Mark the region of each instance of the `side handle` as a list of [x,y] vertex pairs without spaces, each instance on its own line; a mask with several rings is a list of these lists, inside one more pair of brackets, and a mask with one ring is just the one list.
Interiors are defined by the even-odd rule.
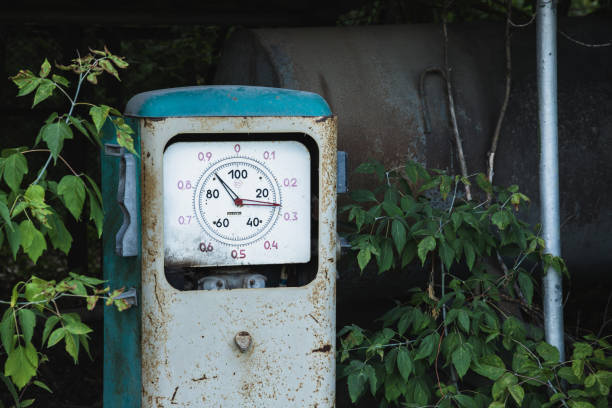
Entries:
[[105,144],[105,154],[120,157],[118,188],[117,200],[123,214],[123,222],[116,236],[116,243],[115,248],[117,255],[124,257],[138,256],[138,241],[137,208],[138,204],[137,195],[137,179],[136,162],[135,157],[124,148],[118,145],[110,144]]

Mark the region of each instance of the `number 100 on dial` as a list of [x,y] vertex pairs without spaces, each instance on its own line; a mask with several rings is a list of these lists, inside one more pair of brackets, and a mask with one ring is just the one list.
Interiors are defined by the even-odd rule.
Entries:
[[303,263],[310,261],[310,174],[311,162],[310,153],[304,145],[296,141],[184,141],[168,145],[163,157],[164,233],[165,263],[170,266],[223,266],[257,264]]

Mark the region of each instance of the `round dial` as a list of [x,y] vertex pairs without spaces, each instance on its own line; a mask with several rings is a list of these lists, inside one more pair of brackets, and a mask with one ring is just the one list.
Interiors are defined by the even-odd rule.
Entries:
[[203,173],[194,191],[194,211],[198,221],[203,229],[215,240],[225,244],[245,245],[256,241],[265,235],[274,225],[277,221],[282,203],[280,189],[274,176],[265,165],[251,158],[238,156],[223,159],[209,166]]

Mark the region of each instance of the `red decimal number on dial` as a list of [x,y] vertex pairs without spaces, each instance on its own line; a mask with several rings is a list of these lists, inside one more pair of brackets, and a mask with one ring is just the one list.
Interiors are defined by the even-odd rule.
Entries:
[[264,160],[274,160],[275,158],[275,151],[264,151],[263,156]]
[[283,186],[286,187],[296,187],[298,186],[297,179],[295,178],[284,178],[283,181]]
[[212,153],[210,152],[199,152],[198,155],[198,160],[201,161],[210,161],[212,157]]
[[264,249],[267,250],[278,249],[278,243],[275,241],[265,241],[263,245],[264,245]]
[[192,216],[190,215],[186,215],[188,216],[179,216],[178,219],[178,223],[181,225],[187,225],[191,223]]
[[240,249],[240,250],[235,249],[231,251],[231,254],[232,258],[237,259],[242,259],[246,258],[246,252],[244,249]]
[[211,252],[213,251],[213,247],[211,243],[200,242],[202,243],[199,244],[199,249],[200,251],[205,253],[207,252]]
[[294,211],[290,212],[285,212],[283,215],[283,219],[286,221],[297,221],[298,219],[298,213]]
[[177,188],[180,190],[187,190],[192,189],[192,185],[190,180],[188,180],[182,181],[184,180],[179,180],[177,183]]

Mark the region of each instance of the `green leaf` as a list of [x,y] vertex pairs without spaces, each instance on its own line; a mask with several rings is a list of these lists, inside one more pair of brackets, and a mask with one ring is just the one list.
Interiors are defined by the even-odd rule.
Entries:
[[32,106],[32,108],[52,95],[55,88],[55,84],[51,80],[43,79],[40,85],[37,89],[35,95]]
[[101,67],[107,72],[112,75],[118,80],[120,81],[120,79],[117,71],[110,61],[105,59],[101,59],[99,62],[100,67]]
[[570,407],[573,408],[595,408],[595,406],[588,402],[584,401],[571,401],[570,403]]
[[478,406],[474,400],[473,398],[463,394],[458,394],[453,396],[453,397],[458,403],[461,408],[478,408]]
[[534,289],[533,283],[531,279],[530,275],[524,272],[519,272],[518,277],[518,283],[521,290],[526,299],[528,304],[530,305],[532,304]]
[[5,363],[5,368],[4,372],[5,376],[10,377],[15,385],[21,390],[36,374],[36,370],[38,366],[38,359],[36,351],[31,343],[27,343],[25,347],[19,345],[9,354]]
[[489,354],[477,360],[473,361],[472,370],[482,376],[494,381],[500,378],[506,371],[506,369],[503,360],[495,354]]
[[396,401],[402,393],[403,384],[400,377],[395,374],[386,378],[384,383],[385,391],[385,399],[390,402]]
[[109,57],[115,65],[119,68],[124,69],[128,67],[130,65],[121,57],[120,57],[113,55],[109,55]]
[[467,334],[469,334],[470,324],[470,319],[468,314],[466,310],[464,309],[459,309],[458,311],[457,318],[459,325],[463,331],[464,330]]
[[73,240],[69,232],[65,226],[62,220],[57,214],[54,214],[48,218],[50,228],[47,232],[50,240],[53,247],[63,252],[67,255],[71,247],[71,244]]
[[371,394],[374,396],[376,392],[378,385],[378,380],[377,376],[376,371],[371,365],[366,365],[363,369],[363,371],[369,381]]
[[79,219],[85,199],[85,185],[81,178],[71,175],[65,175],[60,181],[58,185],[57,194],[61,197],[66,207],[77,221]]
[[29,94],[35,90],[40,84],[42,82],[42,78],[32,77],[28,83],[20,89],[17,95],[18,96],[25,96]]
[[355,403],[359,398],[363,392],[365,384],[367,380],[366,376],[361,372],[354,372],[349,375],[347,381],[349,393],[352,402]]
[[64,139],[73,139],[73,134],[68,124],[63,121],[59,121],[44,126],[42,130],[42,140],[45,141],[55,160],[56,160],[63,148]]
[[4,179],[7,184],[13,191],[17,190],[20,186],[24,176],[28,171],[27,162],[25,156],[21,153],[14,153],[5,159],[4,164],[4,174],[3,172]]
[[29,219],[28,219],[21,222],[19,226],[19,232],[21,239],[21,244],[25,253],[29,256],[35,264],[40,256],[47,247],[45,239],[43,235],[34,225]]
[[89,201],[90,216],[90,220],[93,221],[96,227],[98,235],[98,238],[101,237],[103,226],[104,216],[102,211],[101,206],[96,196],[90,189],[86,189]]
[[503,230],[511,223],[512,219],[512,218],[508,211],[504,209],[502,209],[493,214],[492,219],[491,217],[491,222],[499,228],[499,230]]
[[518,381],[515,375],[509,372],[505,372],[493,385],[492,390],[492,395],[495,400],[500,400],[503,396],[505,390],[509,387],[518,383]]
[[351,199],[357,202],[377,202],[377,200],[373,192],[369,190],[355,190],[350,193]]
[[447,270],[450,270],[451,267],[455,256],[454,250],[444,241],[442,240],[439,245],[439,254],[442,261]]
[[94,106],[90,108],[89,112],[91,116],[97,131],[99,132],[104,124],[107,118],[111,108],[105,105],[99,106]]
[[51,66],[48,60],[45,58],[44,62],[42,63],[39,75],[42,78],[46,78],[49,74],[51,70]]
[[406,235],[406,229],[401,221],[397,220],[393,220],[392,224],[391,233],[398,253],[402,254],[401,253],[405,245],[407,240]]
[[64,77],[60,75],[53,74],[52,76],[52,80],[58,84],[64,86],[64,87],[68,87],[70,84],[70,82]]
[[459,376],[461,378],[466,374],[470,366],[471,361],[472,357],[471,352],[467,343],[463,343],[453,352],[451,356],[453,365],[454,365]]
[[42,344],[44,345],[46,342],[51,332],[55,326],[59,321],[60,320],[58,316],[52,315],[46,320],[42,336]]
[[436,239],[432,236],[428,236],[419,242],[417,250],[418,256],[424,266],[424,264],[428,253],[436,248]]
[[362,248],[359,252],[357,256],[358,263],[361,271],[362,272],[369,262],[371,258],[371,253],[369,249],[367,248]]
[[36,323],[36,316],[34,312],[29,309],[24,308],[18,310],[17,313],[19,321],[21,327],[21,331],[24,337],[24,339],[27,343],[31,342],[33,336],[34,330]]
[[15,329],[15,325],[14,308],[9,308],[4,312],[2,320],[0,323],[0,337],[3,347],[7,354],[11,353],[13,349]]
[[571,369],[574,375],[578,378],[582,378],[584,371],[584,363],[585,363],[583,359],[575,359],[572,361],[572,365]]
[[437,345],[438,336],[435,332],[422,339],[416,354],[413,361],[421,360],[419,359],[429,358]]
[[6,227],[6,228],[13,229],[13,228],[9,212],[9,210],[5,202],[0,200],[0,217],[4,220]]
[[572,359],[584,359],[591,356],[593,353],[593,348],[588,343],[580,342],[576,342],[573,346],[574,348],[572,357],[574,358]]
[[401,217],[403,216],[403,212],[400,207],[399,207],[395,204],[392,202],[384,200],[382,204],[384,211],[391,217]]
[[90,327],[79,321],[73,321],[65,325],[65,330],[73,334],[81,335],[82,334],[86,334],[92,332],[92,330]]
[[557,348],[545,342],[540,342],[536,348],[536,352],[548,363],[558,363],[560,360],[560,356],[559,352]]
[[518,384],[516,384],[508,387],[508,391],[519,407],[520,407],[524,398],[525,394],[525,392],[522,386]]
[[414,371],[414,366],[408,349],[404,347],[400,347],[397,356],[397,363],[398,369],[404,381],[408,381],[409,376]]
[[33,384],[40,388],[44,389],[45,390],[50,393],[54,393],[53,392],[47,385],[40,381],[36,380],[32,382],[34,383]]
[[70,123],[81,133],[89,139],[90,139],[90,135],[86,128],[83,125],[82,120],[74,116],[71,116],[68,118]]
[[13,225],[6,225],[5,230],[8,242],[14,259],[16,259],[16,255],[21,245],[21,235],[19,229],[16,225],[12,224]]
[[485,192],[491,194],[493,193],[493,187],[487,178],[483,173],[478,173],[476,176],[476,184]]
[[53,346],[63,339],[66,333],[65,328],[61,327],[52,332],[49,338],[47,346],[49,348]]
[[377,258],[378,265],[379,269],[379,273],[385,272],[390,269],[393,263],[393,247],[390,239],[384,239],[381,245],[381,249],[380,254]]

